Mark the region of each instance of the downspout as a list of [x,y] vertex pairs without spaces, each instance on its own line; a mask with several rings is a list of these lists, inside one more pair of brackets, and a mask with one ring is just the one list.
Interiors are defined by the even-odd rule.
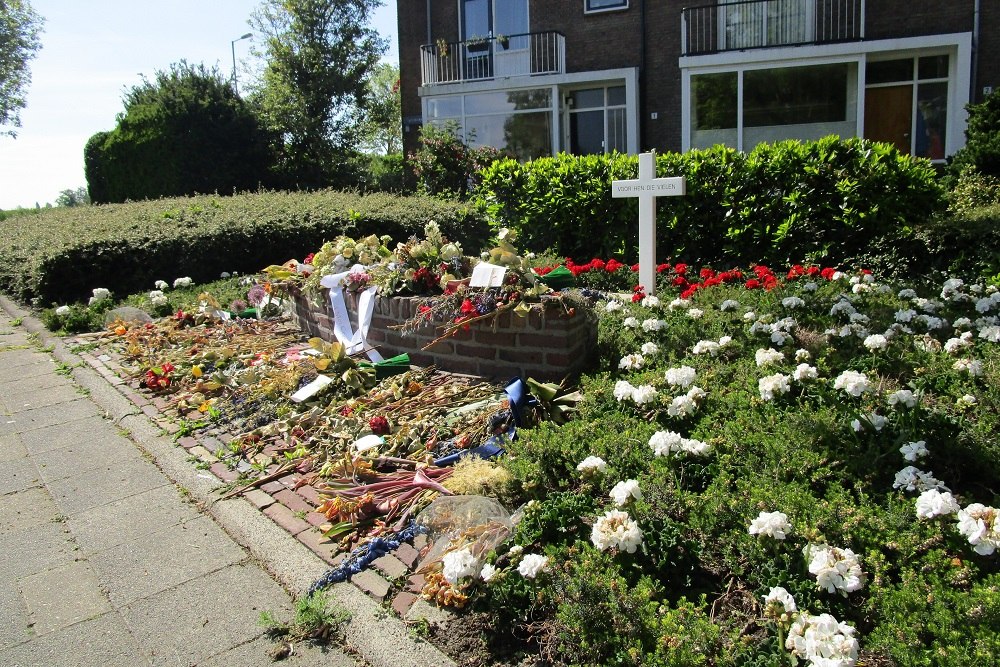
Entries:
[[637,109],[638,120],[637,127],[638,135],[636,145],[641,152],[643,148],[642,135],[642,129],[645,115],[646,103],[646,28],[646,4],[645,0],[640,0],[640,7],[641,11],[640,22],[640,45],[639,84],[640,88],[638,98],[638,103],[639,109]]
[[431,5],[432,0],[426,0],[426,17],[427,35],[426,44],[433,44],[431,21],[432,14]]
[[980,24],[980,0],[974,0],[973,29],[971,47],[971,61],[970,83],[971,87],[970,96],[970,102],[975,103],[977,99],[976,92],[978,87],[977,70]]

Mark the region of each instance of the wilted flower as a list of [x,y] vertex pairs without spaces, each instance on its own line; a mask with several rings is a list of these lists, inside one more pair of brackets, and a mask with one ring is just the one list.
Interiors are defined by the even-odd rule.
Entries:
[[969,359],[959,359],[953,364],[953,368],[961,372],[965,372],[972,376],[980,376],[983,371],[982,361]]

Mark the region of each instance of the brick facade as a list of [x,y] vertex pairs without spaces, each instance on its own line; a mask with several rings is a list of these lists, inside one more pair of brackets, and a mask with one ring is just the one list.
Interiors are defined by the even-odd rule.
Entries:
[[[639,150],[679,150],[681,146],[681,71],[677,64],[681,53],[681,10],[690,3],[674,0],[657,1],[631,0],[626,10],[584,14],[584,0],[529,0],[529,22],[531,32],[554,30],[566,36],[566,73],[637,67],[639,74]],[[973,32],[974,0],[867,0],[866,5],[865,41],[951,33]],[[427,0],[398,2],[404,115],[419,116],[421,108],[417,90],[420,84],[419,45],[427,43]],[[1000,86],[1000,2],[985,0],[981,3],[978,51],[975,64],[974,101],[981,101],[983,86]],[[431,39],[459,40],[458,0],[431,0]],[[404,137],[408,150],[414,149],[416,136]],[[821,5],[832,0],[817,0]]]
[[[520,317],[511,313],[503,313],[493,321],[478,322],[426,350],[422,349],[441,335],[440,329],[430,324],[406,335],[394,327],[416,315],[421,299],[400,297],[378,297],[366,340],[386,357],[407,352],[412,363],[421,366],[434,365],[443,370],[505,381],[515,376],[558,381],[583,366],[597,341],[596,319],[583,313],[568,315],[558,300],[551,299],[533,307],[527,316]],[[293,317],[304,332],[330,341],[334,340],[332,310],[324,289],[322,300],[316,300],[300,295],[294,297]],[[357,321],[357,301],[355,293],[348,293],[345,300],[353,322]]]

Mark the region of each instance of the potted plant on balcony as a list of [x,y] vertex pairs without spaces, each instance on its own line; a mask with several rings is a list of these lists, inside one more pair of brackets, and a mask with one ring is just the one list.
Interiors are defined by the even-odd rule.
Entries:
[[502,34],[498,34],[495,38],[499,46],[505,50],[509,49],[509,37]]
[[475,36],[466,41],[466,50],[471,53],[487,51],[489,47],[489,40],[487,37],[479,36]]
[[443,57],[447,57],[449,53],[449,44],[442,38],[436,38],[435,44],[437,55]]

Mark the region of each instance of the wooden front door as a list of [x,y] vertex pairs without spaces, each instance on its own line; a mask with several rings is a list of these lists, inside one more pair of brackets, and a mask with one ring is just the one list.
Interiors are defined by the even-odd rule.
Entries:
[[875,141],[892,143],[903,153],[910,154],[912,150],[912,103],[913,85],[866,88],[864,123],[864,137]]

